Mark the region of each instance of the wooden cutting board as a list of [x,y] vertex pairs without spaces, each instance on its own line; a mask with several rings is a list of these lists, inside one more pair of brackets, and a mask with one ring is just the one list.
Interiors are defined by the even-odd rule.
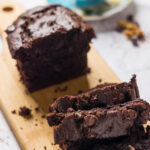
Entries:
[[[48,126],[46,119],[43,119],[41,116],[47,112],[49,104],[52,103],[54,98],[68,94],[76,94],[80,90],[86,90],[100,84],[98,79],[102,79],[102,83],[105,82],[120,82],[119,78],[115,74],[98,53],[92,46],[90,51],[88,55],[88,64],[91,69],[91,73],[85,76],[57,85],[41,90],[31,94],[27,93],[25,88],[23,84],[19,80],[20,78],[17,70],[15,65],[16,61],[11,58],[8,48],[6,40],[6,35],[4,32],[7,26],[11,24],[17,17],[20,14],[25,10],[20,4],[12,2],[8,2],[4,1],[5,2],[0,2],[0,32],[3,38],[3,50],[2,54],[0,58],[0,106],[9,123],[9,124],[15,135],[20,145],[23,150],[44,150],[44,146],[46,146],[48,150],[58,150],[58,146],[53,146],[53,129]],[[28,120],[23,118],[17,114],[12,114],[11,111],[14,110],[18,110],[22,106],[26,106],[32,109],[33,118]],[[61,92],[54,89],[62,88],[62,89],[67,86],[69,88],[65,91]],[[40,106],[40,112],[36,113],[34,109],[38,106]]]

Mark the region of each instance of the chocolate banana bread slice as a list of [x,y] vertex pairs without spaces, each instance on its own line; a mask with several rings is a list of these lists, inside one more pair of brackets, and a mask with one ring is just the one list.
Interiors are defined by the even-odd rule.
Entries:
[[47,119],[50,126],[54,126],[54,135],[55,143],[57,144],[61,144],[67,142],[79,142],[79,141],[84,139],[88,140],[97,139],[95,140],[114,138],[131,134],[131,129],[135,126],[140,126],[143,124],[147,123],[147,122],[150,118],[150,105],[146,102],[140,99],[137,99],[132,101],[121,104],[114,105],[102,108],[97,107],[90,110],[75,110],[71,108],[67,109],[67,113],[62,113],[52,112],[47,115]]
[[91,89],[84,93],[80,94],[76,96],[67,96],[58,98],[50,107],[49,110],[49,112],[54,112],[56,111],[58,113],[66,113],[69,108],[73,108],[75,110],[79,110],[77,109],[84,110],[89,110],[96,107],[103,107],[108,105],[117,104],[133,100],[137,98],[139,98],[139,92],[136,80],[136,76],[134,75],[131,80],[130,82],[126,82],[118,84],[104,84],[92,89]]
[[149,125],[146,129],[146,131],[143,127],[139,128],[138,128],[133,132],[132,133],[129,137],[125,137],[121,139],[113,140],[103,143],[105,144],[100,143],[95,146],[93,146],[95,147],[89,150],[111,150],[109,149],[114,150],[133,150],[131,149],[136,150],[150,150],[150,127]]
[[12,25],[8,27],[7,31],[7,39],[11,55],[17,62],[17,67],[21,75],[21,78],[23,82],[31,92],[45,87],[54,84],[58,83],[80,76],[84,74],[89,70],[87,66],[87,53],[90,48],[89,44],[91,40],[95,35],[93,28],[85,22],[76,14],[72,11],[59,5],[52,5],[50,6],[45,6],[37,7],[27,11],[20,16]]
[[[130,82],[119,83],[119,84],[115,83],[111,84],[109,83],[98,86],[83,93],[75,96],[67,96],[59,98],[49,107],[49,114],[47,114],[47,118],[49,125],[54,127],[54,138],[55,144],[59,144],[62,149],[67,150],[92,150],[97,141],[99,143],[104,141],[108,141],[112,139],[121,139],[124,137],[130,137],[132,134],[134,129],[141,128],[143,124],[147,123],[150,118],[150,104],[140,98],[138,88],[136,81],[136,76],[134,75]],[[103,142],[103,146],[106,146]]]
[[104,141],[100,140],[89,141],[83,142],[83,141],[76,143],[73,144],[68,142],[64,144],[60,145],[63,150],[150,150],[150,126],[147,126],[145,131],[142,125],[141,127],[140,127],[133,129],[130,135],[131,136],[126,136],[113,139],[103,140]]

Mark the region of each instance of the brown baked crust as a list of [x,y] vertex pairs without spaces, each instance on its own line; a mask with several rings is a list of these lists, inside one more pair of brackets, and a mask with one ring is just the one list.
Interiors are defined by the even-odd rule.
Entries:
[[[72,11],[59,5],[51,5],[47,6],[40,6],[29,10],[24,13],[10,26],[8,28],[6,31],[8,35],[7,39],[10,50],[12,57],[16,58],[19,52],[20,51],[29,50],[33,47],[35,47],[47,39],[52,42],[49,42],[49,45],[54,45],[55,42],[57,46],[61,45],[59,44],[61,43],[58,44],[59,39],[60,35],[65,35],[65,34],[77,31],[84,35],[86,42],[90,42],[91,38],[95,37],[95,34],[93,28],[88,24],[82,20],[82,18]],[[55,38],[59,38],[58,39],[57,44],[55,41]]]

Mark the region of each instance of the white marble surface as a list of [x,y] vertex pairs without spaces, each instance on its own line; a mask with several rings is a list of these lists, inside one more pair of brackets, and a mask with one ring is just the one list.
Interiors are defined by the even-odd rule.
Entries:
[[[136,18],[140,24],[142,29],[146,34],[146,41],[140,44],[138,48],[133,46],[130,41],[128,41],[124,35],[116,32],[114,31],[97,32],[97,38],[93,42],[96,48],[104,58],[107,62],[120,78],[123,81],[128,81],[130,78],[132,74],[137,74],[139,87],[140,87],[141,97],[149,101],[150,103],[150,94],[149,90],[150,80],[150,39],[150,1],[148,0],[135,0],[137,6],[136,7],[137,9],[136,14]],[[20,149],[3,115],[1,111],[0,112],[0,150],[18,150]],[[26,7],[24,8],[31,8],[37,5],[41,5],[46,4],[46,0],[17,0],[20,2]],[[97,27],[98,28],[104,24],[100,23],[96,25]],[[0,43],[0,51],[2,48],[2,43]],[[130,13],[130,9],[129,11],[128,9],[126,13]],[[107,21],[105,21],[105,25],[107,26]]]

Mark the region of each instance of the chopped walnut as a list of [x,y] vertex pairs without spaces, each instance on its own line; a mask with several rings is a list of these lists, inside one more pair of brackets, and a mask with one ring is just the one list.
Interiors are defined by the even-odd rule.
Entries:
[[137,22],[134,21],[133,17],[129,20],[128,18],[130,17],[127,17],[127,22],[126,20],[120,20],[118,23],[117,31],[122,32],[124,33],[129,40],[131,40],[134,45],[134,46],[138,46],[138,42],[145,39],[145,35],[144,34],[140,28]]

